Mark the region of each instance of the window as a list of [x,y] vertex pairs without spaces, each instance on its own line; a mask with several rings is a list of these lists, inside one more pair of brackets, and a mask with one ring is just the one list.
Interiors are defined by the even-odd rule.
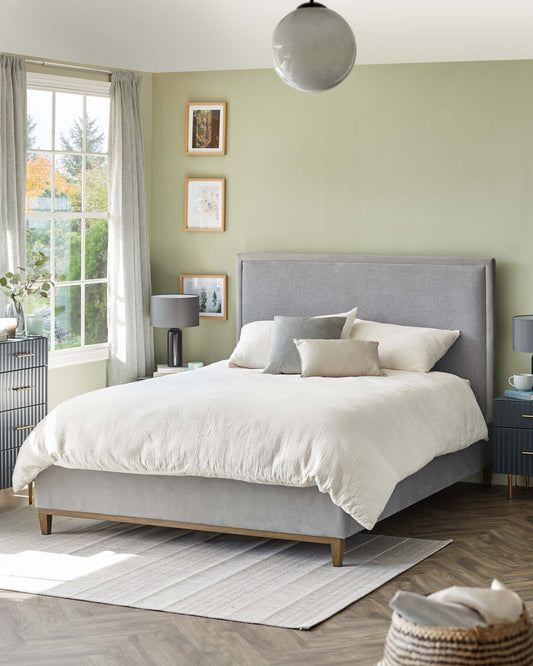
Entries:
[[51,290],[49,300],[31,296],[27,305],[28,316],[43,316],[44,330],[49,339],[51,366],[107,358],[107,261],[108,197],[107,188],[109,109],[109,84],[72,78],[28,73],[26,220],[27,262],[32,263],[38,251],[44,252],[49,259],[49,269],[56,287]]

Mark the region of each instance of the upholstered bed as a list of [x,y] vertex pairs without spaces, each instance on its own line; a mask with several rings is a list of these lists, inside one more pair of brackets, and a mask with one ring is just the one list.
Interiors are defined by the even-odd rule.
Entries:
[[[492,259],[313,255],[244,254],[238,256],[237,277],[237,336],[244,323],[270,319],[277,315],[307,316],[348,310],[356,304],[365,318],[406,325],[458,329],[462,335],[434,369],[468,379],[485,418],[490,422],[493,384],[493,285],[494,263]],[[73,515],[188,528],[289,538],[331,544],[334,565],[341,566],[345,538],[364,528],[315,486],[299,487],[248,482],[226,478],[204,478],[200,476],[168,476],[74,469],[53,465],[38,474],[35,480],[36,500],[43,533],[50,534],[52,515]],[[397,485],[381,515],[384,518],[488,466],[488,447],[486,441],[477,441],[462,450],[437,457]]]

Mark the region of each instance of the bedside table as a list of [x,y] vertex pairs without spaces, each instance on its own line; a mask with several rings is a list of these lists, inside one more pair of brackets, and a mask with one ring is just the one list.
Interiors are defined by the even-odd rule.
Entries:
[[[191,362],[190,364],[182,366],[172,367],[172,368],[167,365],[158,364],[156,369],[152,375],[141,377],[137,377],[135,381],[140,381],[152,378],[157,378],[194,370],[199,369],[204,366],[204,362]],[[192,365],[194,367],[189,367]]]
[[493,443],[493,472],[507,474],[508,478],[508,485],[509,499],[512,499],[513,475],[522,475],[526,477],[526,490],[529,486],[529,477],[533,472],[533,401],[526,401],[509,398],[499,397],[494,400]]

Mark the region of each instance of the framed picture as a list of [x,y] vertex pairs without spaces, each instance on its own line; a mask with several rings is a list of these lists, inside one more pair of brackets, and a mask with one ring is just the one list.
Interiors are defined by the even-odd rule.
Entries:
[[185,182],[185,198],[184,225],[186,231],[216,231],[221,232],[225,230],[225,192],[226,180],[222,178],[187,178]]
[[212,319],[227,320],[227,276],[223,275],[180,275],[180,292],[183,294],[190,294],[199,296],[200,308],[200,319]]
[[222,103],[187,103],[186,108],[186,155],[226,155],[226,119],[227,103]]

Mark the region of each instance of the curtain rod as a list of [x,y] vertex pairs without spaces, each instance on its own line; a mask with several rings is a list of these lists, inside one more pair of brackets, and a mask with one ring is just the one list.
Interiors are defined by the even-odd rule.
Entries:
[[59,68],[71,69],[81,71],[88,71],[92,72],[105,74],[110,76],[112,72],[110,70],[106,70],[88,67],[73,65],[52,62],[41,60],[36,60],[27,58],[24,60],[28,63]]

